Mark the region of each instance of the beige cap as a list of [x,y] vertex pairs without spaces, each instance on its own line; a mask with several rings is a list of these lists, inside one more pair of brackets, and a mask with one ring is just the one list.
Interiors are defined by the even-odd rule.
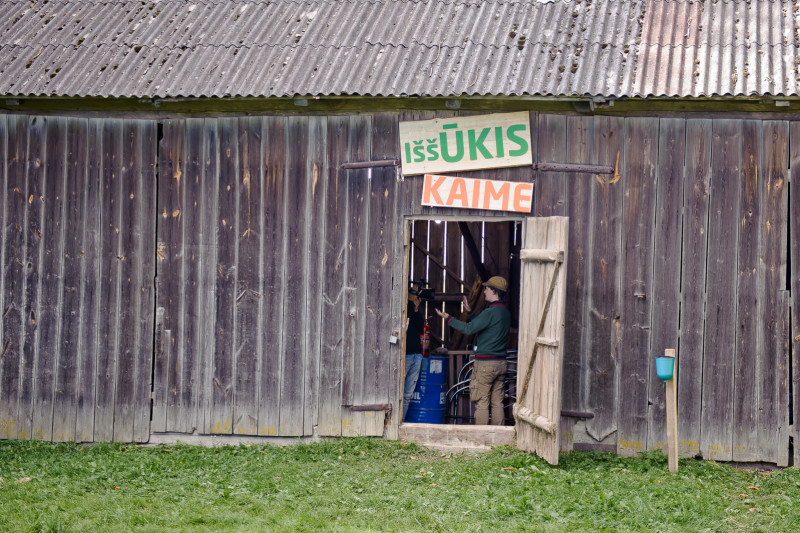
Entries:
[[493,276],[486,282],[482,285],[494,288],[507,293],[508,288],[508,284],[505,278],[498,276]]

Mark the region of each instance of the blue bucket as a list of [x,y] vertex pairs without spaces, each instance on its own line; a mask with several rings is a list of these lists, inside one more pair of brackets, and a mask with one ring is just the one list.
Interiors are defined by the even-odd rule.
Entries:
[[405,420],[407,422],[443,424],[446,407],[446,391],[448,355],[432,355],[422,359],[419,379],[414,393],[409,403],[409,408]]
[[656,357],[656,366],[657,376],[664,381],[672,379],[674,372],[674,364],[675,358],[671,357]]

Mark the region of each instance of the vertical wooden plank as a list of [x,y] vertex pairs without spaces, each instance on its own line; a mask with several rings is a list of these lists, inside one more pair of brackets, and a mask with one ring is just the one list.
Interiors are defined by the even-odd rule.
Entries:
[[[428,274],[427,266],[428,264],[427,257],[414,246],[413,259],[411,265],[411,271],[412,279],[416,281],[423,279],[428,280]],[[427,220],[417,220],[413,222],[413,238],[416,243],[420,245],[423,249],[427,249],[428,233],[428,227],[431,222]]]
[[[549,172],[535,171],[534,199],[533,214],[540,217],[555,216],[565,216],[567,212],[567,174],[559,172]],[[562,115],[543,114],[538,115],[538,162],[565,162],[567,153],[567,117]]]
[[265,128],[265,173],[263,191],[264,218],[263,225],[262,260],[264,308],[264,316],[269,326],[263,328],[262,352],[261,397],[259,413],[259,435],[277,435],[280,423],[281,389],[281,377],[283,373],[284,349],[283,339],[284,317],[284,295],[288,289],[285,283],[284,274],[286,258],[284,254],[284,236],[289,222],[285,216],[286,202],[286,189],[288,177],[286,170],[286,119],[281,117],[268,117]]
[[95,417],[95,441],[113,441],[115,388],[119,347],[120,321],[120,281],[121,274],[120,257],[121,196],[122,192],[120,156],[122,152],[123,134],[121,121],[108,119],[103,123],[101,156],[102,164],[100,218],[100,290],[99,339]]
[[[184,254],[183,243],[182,217],[183,207],[182,186],[185,122],[178,120],[168,120],[163,123],[163,137],[160,142],[157,220],[156,224],[157,238],[157,275],[156,279],[157,307],[163,310],[163,325],[164,335],[155,354],[152,428],[154,432],[172,431],[180,427],[181,421],[178,404],[180,354],[183,347],[182,338],[182,296],[183,284],[181,263]],[[165,344],[168,337],[170,342]]]
[[[464,280],[464,273],[462,267],[467,263],[471,263],[468,253],[464,247],[462,234],[459,228],[459,222],[453,221],[448,221],[445,228],[447,245],[445,249],[444,259],[448,269]],[[447,363],[446,386],[445,390],[449,391],[456,382],[458,372],[462,365],[459,357],[454,356],[448,358]],[[452,350],[460,350],[464,335],[451,328],[444,328],[444,345]],[[443,292],[453,294],[469,292],[471,286],[464,286],[449,276],[445,276]],[[462,310],[462,303],[460,297],[445,303],[445,311],[454,316],[459,317]],[[403,366],[405,362],[405,354],[402,354]],[[399,396],[396,405],[400,405]],[[402,278],[402,272],[397,274]],[[396,306],[401,305],[398,300]],[[397,229],[402,231],[402,226]]]
[[157,212],[155,199],[156,191],[155,171],[157,154],[157,124],[153,121],[137,121],[137,170],[135,174],[137,182],[133,188],[139,207],[138,211],[140,234],[136,240],[134,254],[138,259],[136,267],[138,284],[134,286],[137,293],[136,299],[138,307],[137,320],[138,337],[137,342],[138,351],[134,353],[135,361],[134,370],[135,376],[133,408],[134,416],[133,439],[137,442],[148,442],[150,434],[150,399],[154,351],[153,347],[154,327],[154,296],[156,233],[156,224]]
[[632,118],[626,120],[624,165],[621,171],[626,178],[623,183],[623,215],[622,226],[623,244],[619,350],[618,363],[620,378],[618,384],[618,430],[617,451],[624,455],[632,455],[645,450],[647,442],[648,389],[653,357],[650,346],[651,312],[650,300],[653,293],[653,243],[656,202],[656,163],[658,159],[658,121],[651,118]]
[[324,285],[324,266],[325,250],[322,245],[325,241],[326,204],[328,175],[327,162],[327,117],[309,117],[308,154],[306,164],[306,174],[310,180],[310,187],[306,200],[306,216],[309,226],[306,249],[308,254],[306,329],[306,343],[308,355],[304,387],[306,391],[303,407],[304,435],[312,435],[319,424],[319,406],[321,369],[322,325],[321,320]]
[[689,119],[686,128],[686,162],[684,196],[684,219],[682,237],[682,267],[680,317],[680,344],[678,366],[678,376],[699,376],[691,379],[679,379],[678,386],[679,420],[680,431],[679,440],[679,453],[694,456],[700,453],[703,371],[704,336],[708,239],[709,198],[711,182],[712,122],[706,119]]
[[759,309],[762,293],[758,286],[759,256],[759,231],[761,224],[760,189],[759,185],[761,150],[761,122],[751,120],[742,122],[741,150],[742,154],[741,180],[737,187],[739,191],[739,241],[736,289],[738,306],[736,317],[735,346],[733,361],[734,378],[733,382],[732,455],[734,461],[754,461],[758,459],[758,429],[759,425],[758,384],[760,377],[758,373],[758,324],[762,315]]
[[679,345],[679,333],[682,218],[684,191],[684,164],[686,153],[686,119],[663,118],[659,120],[659,145],[657,167],[656,214],[654,236],[653,280],[652,297],[648,299],[652,314],[651,327],[651,346],[649,362],[649,404],[647,449],[664,448],[662,443],[666,434],[666,401],[664,387],[657,377],[654,363],[652,358],[668,349],[677,349]]
[[[792,398],[790,415],[793,429],[791,436],[794,442],[792,463],[800,466],[800,400],[798,396],[800,392],[800,267],[800,222],[800,195],[797,190],[794,194],[789,194],[788,228],[790,238],[789,261],[792,266],[789,286],[791,294],[791,309],[790,346],[791,350],[790,373]],[[791,183],[800,184],[800,121],[790,121],[789,125],[790,147],[789,151],[790,161],[789,175]]]
[[261,226],[260,221],[261,203],[263,120],[256,118],[240,118],[238,126],[239,150],[238,230],[237,234],[238,244],[237,281],[235,297],[236,319],[235,345],[237,363],[234,369],[235,383],[233,398],[233,434],[254,435],[258,433],[258,371],[260,355],[259,344],[261,338],[259,315],[262,297],[259,282],[261,275],[259,267],[261,252]]
[[327,146],[327,167],[324,174],[326,182],[325,195],[324,271],[322,292],[323,298],[319,382],[318,435],[323,436],[342,436],[342,391],[345,301],[345,285],[347,211],[347,171],[340,169],[341,164],[349,160],[348,147],[349,122],[346,117],[328,117],[326,138]]
[[121,151],[115,155],[121,163],[118,176],[119,186],[119,196],[109,200],[119,203],[119,247],[116,257],[119,268],[119,341],[117,368],[115,378],[114,425],[113,440],[120,442],[132,442],[135,413],[135,385],[136,357],[140,350],[139,341],[138,314],[139,310],[138,299],[140,286],[136,238],[141,236],[140,215],[140,199],[136,194],[140,180],[140,163],[138,159],[140,150],[140,141],[138,129],[134,121],[123,121],[122,128]]
[[[398,178],[399,169],[388,168],[394,187],[394,196],[391,208],[391,219],[389,223],[392,229],[392,238],[390,244],[392,248],[391,275],[390,325],[392,334],[402,339],[407,298],[407,271],[406,222],[403,217],[404,208],[408,200],[402,197],[402,185]],[[389,345],[388,378],[388,399],[393,407],[391,413],[375,413],[379,423],[385,421],[387,425],[384,436],[390,439],[395,439],[402,416],[402,386],[405,376],[405,351],[402,341]],[[392,120],[386,136],[386,143],[383,154],[390,158],[399,157],[399,113],[392,114]]]
[[[0,115],[0,206],[3,206],[0,210],[0,386],[4,383],[5,366],[3,362],[8,344],[6,340],[4,329],[6,311],[5,304],[5,265],[6,249],[5,245],[7,220],[7,198],[12,194],[8,187],[8,162],[9,158],[8,149],[8,115]],[[0,438],[4,438],[9,417],[8,412],[8,406],[4,404],[3,392],[0,392]]]
[[763,121],[763,143],[760,174],[761,178],[758,183],[761,206],[760,247],[758,255],[758,272],[761,284],[759,288],[761,308],[760,320],[755,325],[760,328],[756,377],[760,378],[757,398],[759,421],[757,435],[759,454],[758,460],[777,463],[780,467],[788,465],[788,360],[788,350],[785,329],[787,321],[786,291],[787,285],[787,235],[788,187],[789,129],[787,121]]
[[[623,175],[618,182],[610,175],[600,179],[596,178],[592,184],[592,205],[590,271],[587,289],[589,296],[588,344],[589,356],[588,360],[587,407],[596,416],[587,422],[587,431],[596,441],[601,441],[617,430],[617,384],[619,368],[616,363],[619,335],[619,310],[618,303],[620,281],[619,277],[621,250],[622,186],[628,177]],[[594,117],[593,150],[597,164],[615,165],[619,156],[622,162],[622,138],[623,126],[622,119],[609,117]]]
[[[510,243],[509,239],[510,227],[509,222],[492,222],[486,221],[484,225],[483,238],[484,236],[484,264],[492,276],[497,275],[504,277],[508,280],[509,268],[509,263]],[[514,291],[514,286],[509,289]]]
[[[444,225],[446,244],[444,251],[444,263],[450,271],[464,279],[461,271],[462,247],[462,238],[458,222],[454,221],[446,221]],[[442,292],[452,294],[469,290],[469,287],[464,287],[450,276],[444,276]],[[457,349],[450,339],[461,338],[460,334],[451,328],[445,328],[444,332],[445,336],[445,345],[453,349]],[[451,302],[445,302],[445,311],[457,317],[461,311],[461,301],[459,299]],[[453,378],[453,373],[449,372],[448,379]],[[453,358],[450,358],[450,362],[453,363]]]
[[30,120],[29,147],[28,158],[26,162],[28,169],[26,196],[27,204],[24,229],[25,235],[25,270],[23,304],[23,333],[20,372],[20,408],[19,417],[20,439],[41,438],[41,432],[33,426],[33,411],[35,399],[35,381],[40,322],[38,320],[41,313],[40,296],[40,279],[42,275],[42,234],[44,210],[46,148],[48,120],[42,117],[34,117]]
[[201,219],[200,228],[201,235],[200,244],[202,250],[199,283],[201,287],[198,298],[198,320],[202,328],[198,335],[198,355],[196,359],[197,368],[196,372],[200,385],[197,390],[197,428],[206,433],[212,433],[212,406],[214,390],[216,386],[213,379],[215,340],[215,323],[218,305],[216,292],[217,266],[217,227],[219,216],[218,196],[219,190],[220,161],[222,156],[218,123],[217,118],[205,118],[202,124],[202,177],[200,189],[202,200],[202,212],[205,216]]
[[[592,218],[592,192],[595,176],[588,174],[569,173],[566,178],[567,196],[567,214],[569,218],[569,258],[567,276],[564,349],[562,372],[562,400],[564,409],[575,410],[583,410],[585,403],[582,384],[587,355],[588,309],[588,293],[591,239],[589,230]],[[593,161],[593,130],[591,117],[576,116],[567,118],[567,161],[585,163]]]
[[[673,372],[673,377],[666,381],[666,400],[667,440],[668,468],[670,472],[676,472],[678,468],[678,435],[677,412],[676,377]],[[666,349],[663,356],[674,358],[676,357],[676,349]],[[675,367],[675,361],[673,361],[673,370]]]
[[63,294],[59,320],[61,324],[60,342],[62,346],[56,366],[53,414],[53,441],[76,441],[75,433],[77,410],[76,401],[78,373],[84,353],[80,346],[81,330],[83,324],[81,302],[82,258],[84,246],[85,195],[86,187],[88,122],[84,119],[66,119],[65,169],[59,188],[64,202],[63,235],[63,266],[62,270]]
[[298,436],[303,434],[304,425],[303,416],[305,374],[308,357],[305,333],[308,291],[307,284],[309,223],[306,210],[306,199],[310,192],[311,177],[307,175],[306,168],[308,145],[308,117],[289,117],[286,134],[286,174],[287,194],[286,217],[289,222],[286,228],[287,241],[285,250],[286,264],[285,281],[288,294],[284,301],[285,312],[283,361],[282,366],[280,417],[279,436]]
[[705,318],[706,324],[703,366],[702,413],[700,451],[705,459],[732,460],[732,433],[733,403],[735,334],[737,306],[736,286],[737,282],[736,260],[738,255],[739,187],[741,176],[741,150],[742,128],[741,122],[732,120],[713,120],[712,173],[709,211],[707,293]]
[[[2,358],[5,354],[2,347],[5,343],[4,330],[5,277],[5,232],[7,221],[6,215],[7,213],[6,200],[10,193],[8,190],[8,178],[7,174],[8,166],[8,130],[7,115],[0,115],[0,208],[0,252],[0,383],[3,383],[3,371]],[[4,432],[4,427],[5,419],[1,417],[5,408],[2,403],[2,396],[0,396],[0,433]]]
[[[76,440],[85,442],[94,440],[97,375],[101,328],[100,303],[102,278],[100,266],[100,259],[102,255],[101,242],[101,209],[104,190],[102,161],[104,120],[100,119],[88,120],[88,133],[86,153],[82,156],[86,166],[86,187],[83,192],[84,218],[83,224],[84,238],[82,251],[80,296],[81,300],[81,325],[79,341],[81,356],[78,372]],[[94,160],[95,164],[90,164],[90,156]]]
[[40,258],[42,269],[37,290],[39,301],[37,313],[38,329],[34,383],[33,432],[32,437],[37,440],[52,440],[56,366],[62,344],[60,337],[60,318],[62,302],[63,212],[63,188],[66,147],[66,119],[53,117],[46,122],[46,145],[42,162],[44,166],[44,177],[43,196],[39,199],[43,205],[42,214]]
[[167,393],[167,431],[190,432],[192,427],[191,410],[193,392],[192,379],[195,351],[190,340],[193,332],[195,297],[191,284],[192,271],[196,262],[191,260],[195,240],[193,222],[192,207],[195,200],[193,186],[192,166],[193,152],[198,141],[196,130],[185,121],[181,121],[178,129],[169,140],[170,144],[166,154],[170,161],[164,177],[172,191],[171,206],[167,210],[167,217],[172,219],[169,223],[172,233],[170,247],[174,254],[171,266],[175,270],[170,274],[174,284],[168,287],[170,312],[167,318],[167,337],[168,343],[167,358],[169,362]]
[[232,433],[234,372],[236,365],[236,355],[234,334],[236,325],[235,303],[237,282],[238,192],[238,171],[239,167],[238,130],[236,119],[219,119],[217,123],[219,128],[219,143],[220,152],[219,171],[217,227],[216,303],[215,330],[212,375],[211,415],[210,420],[211,432],[215,434],[228,434]]
[[[396,176],[393,168],[374,168],[372,174],[369,195],[369,209],[366,263],[366,319],[363,379],[363,393],[362,402],[368,404],[390,402],[389,387],[391,366],[400,358],[395,345],[389,344],[388,340],[392,330],[392,279],[394,258],[394,233],[398,230],[394,213],[396,190]],[[394,114],[374,114],[371,128],[372,142],[371,160],[386,159],[396,156],[397,134],[397,122]],[[372,421],[365,434],[379,437],[383,432],[384,412],[368,412],[364,416]]]
[[3,240],[3,297],[2,320],[2,343],[0,365],[2,376],[0,383],[0,438],[21,439],[19,411],[20,375],[24,300],[24,281],[26,260],[25,247],[26,186],[28,143],[28,118],[24,116],[8,116],[6,134],[7,158],[3,159],[5,186],[3,190],[4,211]]
[[166,275],[175,284],[167,287],[169,301],[165,303],[170,310],[168,321],[170,335],[168,383],[168,398],[167,431],[190,432],[201,425],[197,394],[204,384],[197,372],[203,354],[203,336],[211,324],[206,322],[201,299],[208,286],[200,281],[201,271],[208,261],[207,254],[210,248],[201,244],[204,232],[204,220],[211,218],[206,211],[203,177],[204,165],[204,123],[202,119],[187,119],[171,126],[167,140],[170,144],[165,155],[169,158],[162,179],[167,189],[166,201],[170,203],[166,210],[165,229],[171,240],[167,245],[173,255],[165,265],[174,270]]
[[[778,426],[776,432],[776,454],[775,461],[777,466],[782,467],[788,466],[790,462],[790,434],[791,430],[790,417],[791,402],[790,397],[790,347],[791,295],[789,290],[782,290],[779,294],[779,305],[784,309],[780,320],[776,323],[775,332],[780,340],[776,340],[776,354],[779,377],[775,385],[776,389],[776,410],[778,414]],[[766,428],[767,432],[771,432],[771,428]]]
[[[363,404],[363,385],[362,380],[364,364],[364,338],[367,318],[366,303],[366,259],[369,252],[366,242],[369,229],[367,222],[369,216],[367,199],[370,193],[369,171],[365,169],[347,171],[347,201],[348,211],[347,234],[347,254],[345,300],[345,336],[342,381],[342,404],[347,406]],[[370,140],[371,116],[355,116],[350,119],[348,144],[350,157],[352,161],[364,161],[370,152]],[[363,434],[365,416],[363,412],[354,412],[344,409],[342,415],[342,436],[355,436]]]

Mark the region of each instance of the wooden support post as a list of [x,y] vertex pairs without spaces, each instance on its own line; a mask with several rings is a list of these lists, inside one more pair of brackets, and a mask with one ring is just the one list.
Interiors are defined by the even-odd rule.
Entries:
[[678,442],[676,385],[677,371],[677,359],[675,349],[665,349],[665,357],[670,357],[675,358],[673,365],[673,377],[666,381],[666,405],[667,427],[668,467],[670,472],[676,472],[678,469]]

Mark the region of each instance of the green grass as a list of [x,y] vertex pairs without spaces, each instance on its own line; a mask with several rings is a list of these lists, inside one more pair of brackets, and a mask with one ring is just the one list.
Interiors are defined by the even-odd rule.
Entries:
[[573,453],[564,455],[556,468],[529,454],[504,447],[482,455],[440,455],[409,444],[375,439],[346,439],[287,447],[251,446],[204,448],[180,445],[149,447],[102,444],[88,446],[0,440],[0,531],[114,531],[546,531],[641,531],[668,532],[733,531],[800,532],[800,471],[794,468],[769,472],[741,470],[716,463],[682,459],[677,474],[668,473],[665,455],[649,453],[634,459],[609,454]]

